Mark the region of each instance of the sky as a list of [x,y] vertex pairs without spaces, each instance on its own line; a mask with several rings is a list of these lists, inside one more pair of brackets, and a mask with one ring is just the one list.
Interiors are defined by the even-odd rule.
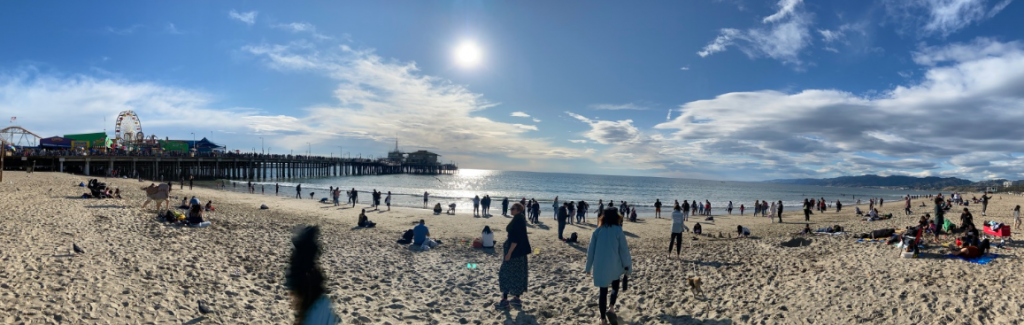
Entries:
[[691,1],[485,1],[291,2],[269,1],[65,3],[0,2],[0,113],[18,118],[9,123],[43,136],[105,131],[114,136],[114,121],[120,112],[132,109],[140,118],[144,134],[173,139],[209,138],[233,151],[382,157],[398,143],[403,151],[430,150],[464,168],[649,176],[748,181],[788,178],[819,178],[867,174],[957,177],[972,179],[1024,179],[1024,24],[1024,5],[1014,0],[904,0],[814,1],[695,0]]

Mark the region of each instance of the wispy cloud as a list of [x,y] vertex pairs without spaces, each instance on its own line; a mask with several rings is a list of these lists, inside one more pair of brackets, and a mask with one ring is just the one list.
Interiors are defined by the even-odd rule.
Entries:
[[229,18],[242,22],[250,26],[254,25],[258,15],[258,11],[240,12],[235,11],[237,10],[231,9],[228,14]]
[[690,67],[688,66],[683,66],[685,67],[680,67],[680,70],[685,71],[691,70],[690,69]]
[[567,115],[587,124],[592,128],[583,135],[593,141],[602,144],[632,144],[638,142],[641,136],[639,129],[632,125],[632,120],[609,121],[601,120],[593,120],[578,114],[570,112],[566,112]]
[[742,30],[731,28],[723,28],[717,37],[698,52],[698,56],[705,57],[727,50],[729,46],[736,46],[751,58],[755,58],[763,56],[778,60],[784,63],[799,66],[803,63],[799,56],[801,51],[811,43],[810,30],[813,15],[801,9],[802,0],[781,0],[776,4],[779,8],[777,12],[762,19],[762,23],[766,26]]
[[174,35],[179,35],[184,34],[184,33],[176,28],[175,24],[171,23],[169,23],[165,26],[164,30],[166,33]]
[[116,28],[108,26],[105,29],[106,32],[117,35],[131,35],[145,27],[144,25],[137,24],[124,28]]
[[584,139],[569,139],[568,141],[572,143],[580,144],[584,144],[589,142],[588,141]]
[[290,72],[303,72],[326,76],[338,84],[333,92],[336,102],[312,106],[299,111],[307,128],[298,133],[284,135],[275,140],[275,146],[295,146],[295,143],[335,141],[339,135],[337,130],[346,130],[343,136],[385,142],[397,136],[409,147],[440,151],[448,156],[492,158],[496,155],[513,158],[548,159],[581,158],[585,154],[582,150],[557,146],[544,139],[530,137],[526,134],[537,130],[537,126],[515,123],[506,123],[482,117],[479,113],[498,104],[487,101],[482,95],[444,79],[420,73],[415,63],[384,58],[375,54],[373,49],[357,49],[344,45],[313,43],[300,40],[283,44],[255,44],[244,46],[240,50],[260,59],[268,68]]
[[594,104],[589,107],[596,110],[645,110],[648,108],[634,103],[626,103],[622,104]]
[[331,37],[318,33],[316,27],[310,23],[300,22],[291,22],[293,23],[275,24],[271,27],[289,31],[295,33],[307,33],[317,39],[324,40],[328,39],[332,39]]
[[536,118],[532,118],[532,121],[536,123],[540,123],[541,121],[540,119]]
[[512,118],[513,117],[519,117],[528,118],[532,116],[524,112],[518,111],[511,113]]
[[883,2],[890,20],[902,27],[901,32],[921,36],[931,36],[935,35],[946,37],[973,24],[976,24],[993,17],[1003,10],[1013,0],[885,0]]

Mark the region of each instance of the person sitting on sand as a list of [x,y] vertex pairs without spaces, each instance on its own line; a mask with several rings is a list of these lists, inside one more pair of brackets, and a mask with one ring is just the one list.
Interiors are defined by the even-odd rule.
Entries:
[[481,236],[480,241],[482,248],[494,248],[494,235],[492,231],[489,226],[485,226],[482,232]]
[[805,228],[799,233],[801,234],[811,234],[813,233],[809,225],[809,223],[807,223],[806,225],[805,223]]
[[365,213],[365,209],[362,209],[362,210],[358,218],[358,222],[357,223],[358,227],[369,228],[375,227],[376,224],[368,220],[368,218],[366,214]]
[[123,197],[121,197],[119,188],[115,188],[113,195],[113,197],[117,199],[121,199]]
[[442,213],[442,209],[440,203],[436,203],[436,204],[433,209],[434,215],[438,215]]
[[738,237],[742,237],[744,238],[749,237],[750,233],[750,230],[747,228],[740,225],[738,225],[737,228],[737,235]]
[[427,249],[431,248],[436,247],[439,243],[429,238],[430,234],[428,227],[425,226],[425,222],[422,218],[416,227],[413,228],[414,235],[413,239],[413,243],[411,248],[416,249]]
[[183,197],[181,203],[181,204],[179,207],[179,209],[189,209],[188,199]]
[[187,216],[186,223],[188,226],[199,227],[210,224],[206,221],[205,221],[203,217],[203,209],[201,205],[197,204],[191,207],[189,211]]
[[855,206],[855,212],[857,216],[863,216],[863,212],[862,211],[859,207],[858,205],[856,208]]
[[697,235],[701,235],[702,233],[702,227],[699,223],[695,223],[695,224],[692,229],[694,234]]
[[972,245],[964,240],[962,248],[958,249],[953,247],[950,252],[954,256],[964,257],[969,259],[981,257],[983,254],[982,250],[978,247]]
[[451,215],[455,215],[456,207],[456,203],[453,202],[448,205],[448,210],[444,213]]
[[193,195],[189,201],[189,204],[188,204],[190,207],[194,205],[202,205],[201,201],[194,196]]
[[212,204],[212,200],[211,200],[207,202],[205,206],[205,210],[211,212],[215,211],[215,207]]

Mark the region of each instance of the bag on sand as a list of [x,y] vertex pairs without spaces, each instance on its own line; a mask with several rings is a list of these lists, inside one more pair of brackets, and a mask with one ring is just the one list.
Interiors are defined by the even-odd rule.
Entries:
[[566,240],[566,243],[574,243],[578,242],[578,234],[575,232],[574,232],[570,234],[569,239]]
[[267,205],[263,204],[260,206],[261,211],[262,210],[265,210],[270,208]]

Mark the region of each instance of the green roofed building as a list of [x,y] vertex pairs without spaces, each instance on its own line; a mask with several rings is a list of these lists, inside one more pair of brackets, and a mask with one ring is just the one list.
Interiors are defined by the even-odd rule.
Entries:
[[64,138],[71,140],[77,145],[80,143],[87,142],[89,146],[94,148],[99,147],[109,147],[112,141],[108,138],[107,134],[103,132],[97,133],[75,134],[70,134],[64,135]]

